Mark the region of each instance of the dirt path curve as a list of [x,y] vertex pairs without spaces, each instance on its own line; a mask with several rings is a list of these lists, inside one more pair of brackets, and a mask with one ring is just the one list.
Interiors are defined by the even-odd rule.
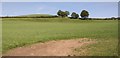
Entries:
[[10,56],[66,56],[74,54],[73,53],[73,49],[77,48],[78,47],[82,47],[83,45],[87,45],[93,43],[93,41],[91,39],[85,38],[80,39],[82,38],[78,39],[65,40],[51,41],[43,43],[39,43],[28,46],[16,48],[9,51],[5,54],[3,55],[7,56],[5,55]]

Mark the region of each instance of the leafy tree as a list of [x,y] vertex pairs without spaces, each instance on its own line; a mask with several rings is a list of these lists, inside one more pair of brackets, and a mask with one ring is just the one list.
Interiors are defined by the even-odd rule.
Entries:
[[115,17],[111,17],[112,20],[116,20],[116,18]]
[[60,14],[61,17],[66,17],[66,12],[61,12],[61,16]]
[[80,15],[76,14],[76,19],[80,17],[78,16]]
[[62,11],[60,9],[57,13],[58,16],[61,16]]
[[67,17],[70,13],[69,12],[69,11],[65,11]]
[[76,17],[76,13],[74,11],[71,15],[72,18],[75,18]]
[[82,10],[81,15],[80,13],[81,18],[88,18],[89,14],[89,12],[85,10]]
[[69,11],[63,11],[59,10],[57,13],[58,16],[65,17],[69,15],[70,14]]
[[71,17],[74,19],[76,19],[80,16],[74,12],[71,14]]

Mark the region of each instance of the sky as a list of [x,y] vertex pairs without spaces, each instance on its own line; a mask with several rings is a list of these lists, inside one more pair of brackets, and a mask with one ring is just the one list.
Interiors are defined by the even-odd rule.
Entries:
[[49,14],[56,15],[56,14],[58,10],[69,11],[71,15],[72,12],[76,12],[76,13],[80,14],[82,10],[86,10],[88,11],[90,15],[89,17],[97,17],[95,18],[100,17],[117,17],[118,15],[118,3],[116,2],[3,2],[2,5],[2,16],[8,16],[6,15],[11,16],[21,15],[34,14]]
[[118,2],[120,0],[0,0],[3,2]]

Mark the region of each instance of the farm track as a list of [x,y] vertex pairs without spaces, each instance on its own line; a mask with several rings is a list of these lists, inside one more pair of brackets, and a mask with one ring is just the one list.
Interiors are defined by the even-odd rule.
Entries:
[[4,54],[2,55],[7,56],[66,56],[71,55],[72,56],[75,54],[73,52],[75,48],[85,46],[83,45],[87,45],[91,44],[96,43],[96,41],[86,38],[82,38],[78,39],[74,39],[66,40],[61,40],[53,41],[55,40],[43,43],[39,43],[28,46],[23,47],[19,47],[11,50]]

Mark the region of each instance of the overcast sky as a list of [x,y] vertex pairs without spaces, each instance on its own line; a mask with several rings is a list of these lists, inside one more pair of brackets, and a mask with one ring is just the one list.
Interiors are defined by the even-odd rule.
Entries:
[[10,15],[8,16],[15,15],[20,15],[35,14],[51,14],[56,15],[56,13],[58,10],[62,10],[64,11],[66,10],[70,12],[70,13],[75,12],[79,14],[81,14],[79,13],[83,10],[87,10],[90,14],[90,17],[114,17],[112,16],[117,17],[118,15],[118,3],[116,2],[3,2],[2,5],[2,16]]

